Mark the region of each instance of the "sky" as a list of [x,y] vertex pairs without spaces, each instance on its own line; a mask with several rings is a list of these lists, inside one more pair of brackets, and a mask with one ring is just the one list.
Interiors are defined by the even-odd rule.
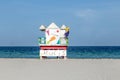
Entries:
[[40,37],[44,36],[44,33],[40,31],[39,30],[40,25],[44,25],[47,26],[51,23],[54,22],[60,27],[64,24],[70,27],[69,41],[69,45],[72,46],[120,46],[120,0],[0,0],[0,46],[38,46],[38,37]]

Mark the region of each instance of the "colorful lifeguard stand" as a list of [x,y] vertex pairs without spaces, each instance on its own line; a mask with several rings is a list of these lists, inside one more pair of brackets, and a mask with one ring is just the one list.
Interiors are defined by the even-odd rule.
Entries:
[[61,28],[59,28],[55,23],[51,23],[46,29],[46,27],[42,25],[40,26],[40,30],[45,32],[45,37],[41,37],[38,39],[40,48],[40,52],[39,55],[41,59],[44,58],[54,57],[59,58],[66,58],[67,54],[68,39],[69,31],[69,27],[68,27],[64,25],[63,24]]

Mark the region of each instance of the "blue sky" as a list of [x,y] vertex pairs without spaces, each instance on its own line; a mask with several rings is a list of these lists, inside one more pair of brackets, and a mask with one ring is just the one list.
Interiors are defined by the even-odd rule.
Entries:
[[42,24],[48,26],[51,22],[55,22],[59,27],[63,24],[64,24],[70,27],[69,45],[72,46],[119,46],[120,44],[120,1],[118,0],[91,0],[0,0],[0,46],[34,46],[38,45],[37,39],[39,36],[43,36],[43,33],[39,31],[38,27]]

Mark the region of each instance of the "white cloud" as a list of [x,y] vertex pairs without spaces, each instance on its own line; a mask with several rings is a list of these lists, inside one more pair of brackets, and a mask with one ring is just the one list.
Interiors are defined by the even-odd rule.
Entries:
[[96,12],[95,10],[91,9],[83,9],[85,10],[80,10],[75,13],[75,15],[81,18],[84,18],[91,17],[95,16]]

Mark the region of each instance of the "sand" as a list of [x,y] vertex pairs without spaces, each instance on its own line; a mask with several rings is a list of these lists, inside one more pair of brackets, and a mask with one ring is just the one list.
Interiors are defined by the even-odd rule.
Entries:
[[34,59],[0,59],[0,80],[120,80],[120,60],[118,59],[70,59],[64,60],[58,59],[48,59],[44,60]]

